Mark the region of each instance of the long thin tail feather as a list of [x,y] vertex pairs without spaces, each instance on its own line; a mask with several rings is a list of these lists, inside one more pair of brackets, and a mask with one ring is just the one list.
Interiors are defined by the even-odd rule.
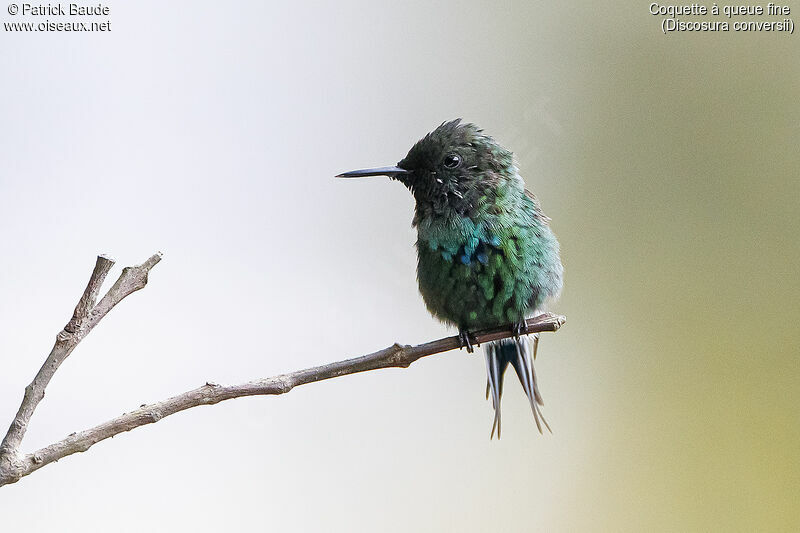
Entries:
[[551,433],[552,431],[541,411],[543,400],[540,393],[533,363],[535,358],[538,345],[538,335],[534,334],[533,343],[529,338],[507,339],[487,343],[484,350],[487,369],[487,382],[486,395],[488,399],[491,393],[492,403],[495,413],[490,438],[494,437],[495,428],[499,440],[501,428],[501,410],[500,405],[502,396],[504,375],[509,365],[513,367],[528,398],[538,430],[542,433],[542,423]]
[[487,399],[490,392],[495,413],[490,438],[493,438],[496,428],[500,439],[501,421],[500,401],[502,394],[502,375],[505,370],[505,365],[500,366],[500,362],[502,358],[498,355],[498,347],[493,343],[488,343],[484,351],[487,368]]

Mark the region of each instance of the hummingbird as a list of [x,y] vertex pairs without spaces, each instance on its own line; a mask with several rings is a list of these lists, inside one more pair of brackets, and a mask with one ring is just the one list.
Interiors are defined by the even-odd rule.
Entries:
[[491,395],[494,415],[490,438],[501,435],[501,403],[504,375],[509,366],[513,367],[528,398],[538,430],[542,433],[542,424],[551,430],[541,412],[543,403],[533,365],[538,346],[538,333],[531,342],[526,334],[525,317],[541,313],[561,293],[563,272],[558,242],[536,197],[526,189],[513,154],[473,124],[456,119],[442,124],[415,143],[405,157],[395,165],[344,172],[338,178],[386,176],[405,185],[414,197],[416,206],[412,224],[417,230],[417,276],[420,293],[429,312],[444,323],[458,328],[462,347],[473,353],[471,330],[511,324],[515,333],[514,338],[486,343],[484,351],[487,374],[486,398]]

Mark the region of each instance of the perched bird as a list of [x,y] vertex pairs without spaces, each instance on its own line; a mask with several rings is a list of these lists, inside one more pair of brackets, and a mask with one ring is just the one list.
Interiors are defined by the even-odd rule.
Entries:
[[515,324],[516,338],[487,343],[485,354],[487,370],[487,397],[491,394],[495,414],[490,439],[496,430],[499,439],[501,422],[500,409],[504,374],[509,364],[514,368],[529,400],[538,429],[542,431],[540,420],[550,430],[540,411],[543,404],[533,366],[539,335],[534,335],[533,346],[525,335],[525,317],[543,311],[545,305],[559,295],[562,287],[562,269],[558,243],[535,196],[526,190],[512,154],[476,126],[457,119],[443,124],[417,142],[397,165],[346,172],[336,177],[387,176],[404,184],[414,196],[416,203],[413,225],[417,229],[418,279],[420,292],[429,311],[441,321],[458,327],[463,347],[472,352],[469,330],[509,324]]

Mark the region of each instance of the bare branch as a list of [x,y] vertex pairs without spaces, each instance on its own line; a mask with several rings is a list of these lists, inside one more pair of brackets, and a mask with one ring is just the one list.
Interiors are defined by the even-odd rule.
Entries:
[[[462,343],[457,335],[415,346],[395,344],[385,349],[363,356],[232,386],[223,386],[211,383],[151,405],[146,405],[90,429],[72,434],[60,441],[29,454],[20,454],[20,446],[30,420],[55,372],[77,345],[111,309],[123,299],[146,285],[149,272],[162,258],[159,252],[140,265],[125,268],[117,280],[99,302],[95,304],[102,283],[115,261],[105,256],[99,256],[88,284],[74,311],[72,319],[58,335],[53,349],[34,379],[26,389],[21,405],[0,447],[0,486],[12,483],[46,465],[72,454],[85,451],[98,442],[144,425],[153,423],[173,414],[197,406],[215,404],[225,400],[247,396],[285,394],[297,386],[351,374],[385,368],[405,368],[423,357],[459,348]],[[565,323],[565,317],[548,314],[544,314],[527,320],[527,333],[556,331]],[[507,325],[473,332],[471,341],[478,344],[514,336],[513,325]]]
[[78,344],[113,307],[128,295],[145,286],[149,270],[161,260],[161,253],[159,252],[140,265],[125,268],[116,282],[96,306],[95,302],[103,282],[114,261],[106,256],[99,256],[87,286],[76,307],[72,318],[59,334],[49,355],[31,383],[25,389],[24,396],[18,411],[0,445],[0,486],[7,472],[16,470],[22,461],[20,457],[20,446],[32,415],[45,394],[45,390],[56,371]]
[[123,299],[129,295],[145,287],[148,280],[149,271],[162,259],[162,252],[158,252],[148,258],[144,263],[131,267],[125,267],[117,280],[111,288],[96,305],[91,312],[85,328],[87,333],[115,306]]
[[[232,386],[226,386],[210,383],[154,404],[146,405],[87,430],[75,433],[62,440],[23,457],[5,473],[0,468],[0,486],[14,482],[48,464],[75,453],[84,452],[98,442],[141,426],[157,422],[175,413],[198,406],[215,404],[225,400],[253,395],[277,395],[286,393],[298,386],[346,375],[385,368],[405,368],[423,357],[455,349],[461,346],[459,336],[453,336],[414,346],[395,344],[385,349],[367,355]],[[565,323],[565,317],[548,314],[544,314],[526,320],[528,333],[556,331]],[[474,332],[474,342],[478,344],[514,336],[512,325],[498,327]]]

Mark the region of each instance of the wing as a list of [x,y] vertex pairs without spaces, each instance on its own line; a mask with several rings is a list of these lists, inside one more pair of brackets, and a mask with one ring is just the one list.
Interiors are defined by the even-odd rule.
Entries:
[[524,191],[526,197],[530,199],[532,203],[534,208],[535,216],[547,223],[551,222],[551,218],[545,215],[542,211],[541,206],[537,198],[530,190],[526,189]]

